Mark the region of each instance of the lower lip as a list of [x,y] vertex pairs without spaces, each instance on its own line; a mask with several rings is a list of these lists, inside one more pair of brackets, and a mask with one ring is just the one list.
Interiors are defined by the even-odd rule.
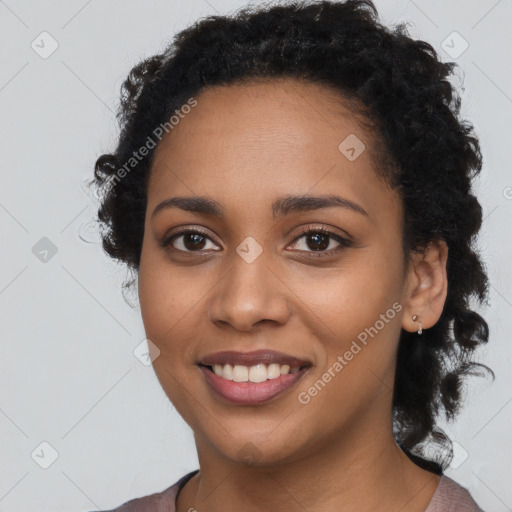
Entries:
[[267,379],[266,381],[258,383],[248,382],[237,382],[225,379],[218,376],[208,368],[204,366],[199,366],[204,375],[209,386],[218,394],[225,399],[234,404],[241,405],[255,405],[264,403],[269,401],[289,390],[300,380],[310,367],[304,368],[298,372],[293,374],[282,375],[275,379]]

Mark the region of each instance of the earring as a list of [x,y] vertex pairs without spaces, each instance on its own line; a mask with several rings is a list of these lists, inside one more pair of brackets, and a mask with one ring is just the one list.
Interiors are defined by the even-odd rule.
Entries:
[[[418,330],[418,334],[421,335],[422,333],[422,324],[420,321],[420,325]],[[413,321],[416,321],[417,319],[417,315],[414,315],[412,318]]]

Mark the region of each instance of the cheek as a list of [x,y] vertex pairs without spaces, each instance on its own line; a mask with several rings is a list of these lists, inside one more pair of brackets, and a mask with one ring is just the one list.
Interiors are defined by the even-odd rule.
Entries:
[[[384,285],[375,286],[371,279],[358,279],[351,289],[361,293],[347,293],[351,283],[349,279],[342,281],[346,286],[341,288],[337,295],[332,293],[329,300],[320,311],[322,323],[329,326],[324,337],[319,338],[325,354],[313,376],[303,383],[297,391],[297,398],[308,418],[314,418],[318,423],[323,425],[326,432],[335,430],[341,425],[351,424],[356,418],[374,414],[376,418],[390,404],[394,378],[396,354],[401,325],[400,316],[403,308]],[[367,290],[362,284],[368,284]]]
[[193,313],[194,305],[198,303],[207,288],[205,284],[201,285],[195,277],[193,267],[187,270],[174,268],[158,250],[153,247],[143,246],[138,278],[138,291],[142,317],[145,327],[159,338],[165,337],[166,332],[172,333],[182,322],[190,322],[189,313]]
[[[325,409],[320,404],[339,403],[349,407],[340,409],[342,415],[358,404],[365,404],[392,386],[397,346],[401,327],[401,276],[400,255],[383,257],[384,251],[369,250],[365,253],[361,250],[358,255],[336,270],[319,272],[310,278],[297,281],[296,293],[305,300],[304,318],[314,318],[316,334],[325,353],[316,374],[314,388],[301,386],[301,391],[305,392],[304,401],[310,400],[315,414],[326,415]],[[314,398],[321,393],[322,397]]]
[[330,345],[330,350],[343,348],[343,344],[359,335],[376,324],[379,331],[389,331],[388,326],[393,323],[393,332],[397,333],[398,313],[402,307],[396,304],[401,299],[401,270],[399,255],[393,256],[388,253],[388,259],[383,252],[365,248],[354,252],[335,269],[317,269],[309,270],[300,277],[289,274],[287,278],[292,284],[293,292],[302,300],[304,318],[310,317],[315,319],[321,330],[317,335]]
[[139,273],[139,300],[146,337],[157,347],[157,354],[152,363],[153,369],[166,395],[183,417],[192,425],[194,424],[194,406],[188,390],[194,389],[194,385],[197,375],[190,370],[196,371],[192,350],[197,339],[197,323],[194,306],[197,302],[191,289],[184,287],[180,279],[176,278],[176,272],[171,275],[168,266],[164,267],[154,264],[148,259],[141,262]]

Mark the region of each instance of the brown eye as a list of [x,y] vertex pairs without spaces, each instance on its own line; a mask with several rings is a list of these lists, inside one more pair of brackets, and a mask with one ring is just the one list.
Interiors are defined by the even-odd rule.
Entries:
[[206,238],[202,235],[197,233],[188,233],[183,236],[183,246],[188,250],[200,250],[204,248],[206,242]]
[[[332,254],[352,245],[350,241],[331,231],[321,228],[310,228],[304,231],[303,231],[301,235],[295,239],[294,244],[298,246],[298,250],[309,253],[314,256],[332,255]],[[299,243],[303,238],[305,242]]]
[[[163,241],[161,245],[164,247],[171,247],[173,250],[185,252],[199,252],[207,250],[218,250],[207,235],[201,231],[197,230],[192,230],[188,229],[174,234]],[[211,246],[208,248],[208,242],[211,242]]]
[[330,244],[330,236],[322,233],[314,233],[306,235],[306,243],[308,247],[312,250],[317,251],[323,251],[327,249]]

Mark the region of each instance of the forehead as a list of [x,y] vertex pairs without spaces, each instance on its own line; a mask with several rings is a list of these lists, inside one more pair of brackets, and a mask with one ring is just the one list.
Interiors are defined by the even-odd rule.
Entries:
[[371,211],[378,202],[393,200],[392,195],[375,171],[374,140],[367,121],[345,106],[343,97],[331,89],[315,84],[287,79],[205,88],[195,97],[197,104],[160,142],[154,158],[148,192],[148,202],[155,202],[171,195],[215,195],[220,202],[252,199],[270,203],[274,198],[287,194],[306,194],[339,192],[368,206],[363,208]]
[[[309,144],[318,145],[328,131],[337,139],[346,131],[357,132],[361,138],[368,139],[371,131],[369,120],[348,108],[349,106],[362,108],[361,104],[352,99],[346,98],[332,88],[310,82],[295,80],[288,77],[269,80],[259,79],[245,83],[222,86],[210,86],[204,89],[196,96],[197,106],[174,127],[167,138],[177,140],[180,135],[189,137],[199,130],[200,134],[217,135],[224,135],[224,139],[230,138],[237,143],[262,141],[267,142],[276,142],[270,146],[294,147]],[[326,140],[329,144],[333,140]]]

